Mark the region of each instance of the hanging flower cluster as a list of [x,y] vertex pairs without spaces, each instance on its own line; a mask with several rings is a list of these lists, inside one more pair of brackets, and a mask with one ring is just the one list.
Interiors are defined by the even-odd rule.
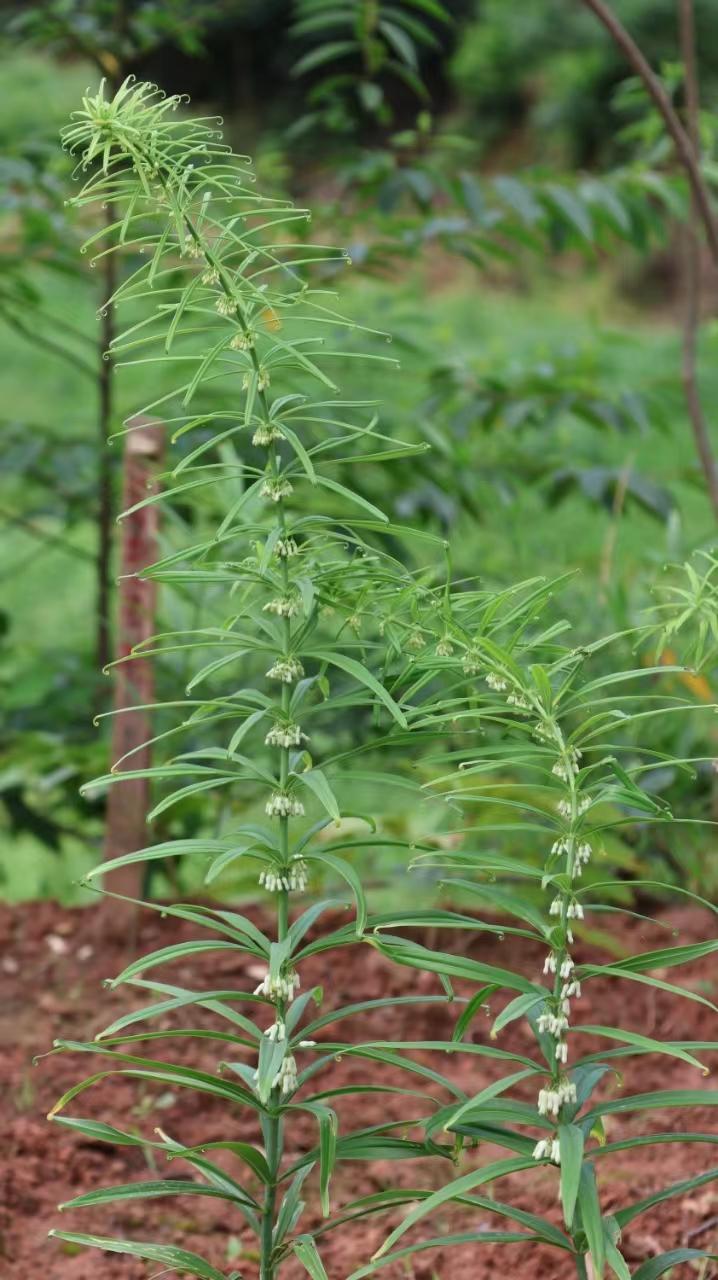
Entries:
[[296,993],[300,986],[300,978],[297,972],[292,969],[285,973],[274,975],[268,972],[254,990],[254,994],[263,996],[275,1002],[282,1002],[291,1003],[294,999]]
[[264,870],[259,877],[259,884],[269,892],[290,891],[305,891],[308,881],[308,870],[306,862],[298,856],[294,854],[287,874],[280,874],[273,870]]
[[[550,887],[560,875],[560,887],[549,904],[551,948],[544,961],[543,976],[552,980],[552,990],[537,1020],[538,1033],[552,1038],[552,1061],[550,1078],[540,1089],[537,1102],[538,1114],[558,1123],[563,1107],[577,1103],[576,1086],[567,1073],[569,1053],[568,1039],[572,1002],[581,997],[581,985],[574,975],[574,961],[569,951],[574,941],[572,922],[584,919],[584,911],[573,890],[573,885],[591,858],[591,844],[581,836],[582,822],[592,803],[581,782],[582,752],[574,743],[567,742],[558,719],[535,692],[517,684],[510,672],[490,670],[485,676],[486,684],[493,692],[505,695],[507,703],[521,714],[536,740],[552,754],[551,775],[562,784],[562,794],[556,803],[558,833],[550,848],[546,863],[546,881]],[[558,1137],[538,1140],[533,1153],[537,1160],[548,1159],[556,1164],[561,1163]]]
[[265,805],[266,816],[283,818],[304,816],[304,808],[301,802],[285,791],[274,791]]

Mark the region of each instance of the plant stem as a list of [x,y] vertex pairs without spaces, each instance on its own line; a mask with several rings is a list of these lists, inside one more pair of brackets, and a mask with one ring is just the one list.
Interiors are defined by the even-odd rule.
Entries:
[[369,80],[376,71],[373,47],[377,24],[379,17],[377,0],[362,0],[359,11],[357,21],[358,34],[361,46],[361,51],[364,74]]
[[[270,1117],[267,1125],[265,1154],[272,1178],[266,1189],[262,1220],[260,1280],[273,1280],[276,1274],[272,1256],[276,1206],[277,1185],[284,1138],[284,1121],[281,1113]],[[276,895],[276,925],[277,941],[282,942],[286,937],[289,921],[289,893],[281,888]],[[281,816],[279,820],[279,839],[280,865],[284,871],[289,867],[289,817]],[[289,748],[280,746],[279,780],[281,792],[286,790],[289,773]],[[290,657],[291,639],[291,625],[288,618],[283,618],[284,658]],[[288,717],[290,700],[289,686],[282,684],[280,703],[283,720]],[[277,520],[282,536],[286,534],[284,502],[280,499],[277,505]],[[270,459],[272,473],[276,474],[278,463],[276,445],[272,444]],[[286,594],[289,576],[286,559],[282,559],[282,577]],[[281,1090],[275,1089],[272,1093],[272,1101],[278,1105],[281,1098]],[[284,1018],[285,1008],[282,1002],[277,1009],[277,1018]],[[256,366],[256,354],[252,351]],[[262,400],[267,404],[263,392]]]
[[704,227],[713,258],[718,265],[718,225],[714,216],[710,196],[700,168],[690,137],[682,125],[678,115],[659,77],[653,70],[642,51],[604,0],[582,0],[583,4],[592,11],[608,32],[642,82],[662,117],[689,180],[699,215]]
[[[276,1272],[273,1255],[277,1186],[284,1141],[282,1112],[269,1114],[263,1128],[266,1160],[270,1171],[270,1179],[266,1188],[260,1227],[260,1280],[275,1280]],[[181,217],[188,236],[200,251],[208,266],[216,271],[225,296],[233,302],[236,316],[246,337],[251,338],[250,327],[243,307],[233,292],[231,281],[223,265],[215,255],[192,218],[183,209]],[[285,888],[276,892],[276,934],[279,943],[286,937],[289,921],[289,895]],[[289,865],[289,817],[279,816],[279,834],[280,870],[286,873]],[[290,751],[288,747],[279,747],[279,785],[282,792],[286,791],[289,774]],[[283,620],[283,657],[290,658],[292,637],[290,621],[286,616]],[[280,709],[283,722],[288,715],[291,697],[288,685],[283,682],[280,697]],[[279,461],[276,446],[273,441],[268,456],[266,475],[276,475]],[[284,503],[281,498],[277,503],[277,524],[281,538],[287,535]],[[264,412],[264,422],[271,424],[271,412],[264,388],[258,391],[257,399]],[[260,378],[261,369],[253,341],[247,350],[256,378]],[[289,588],[289,574],[286,558],[282,558],[281,567],[284,592]],[[281,1088],[273,1088],[269,1105],[279,1107],[282,1096]],[[278,1001],[275,1007],[277,1021],[284,1021],[286,1006],[285,1001]],[[160,181],[167,192],[166,178],[161,174]]]
[[588,1280],[588,1276],[589,1274],[587,1269],[585,1257],[582,1255],[576,1255],[576,1271],[578,1280]]
[[261,1252],[260,1269],[260,1280],[274,1280],[275,1269],[272,1257],[278,1170],[281,1153],[281,1119],[277,1114],[268,1119],[265,1129],[265,1154],[272,1178],[266,1188],[261,1227],[260,1248]]
[[[271,1177],[266,1189],[262,1216],[260,1246],[261,1253],[260,1280],[274,1280],[276,1273],[272,1257],[276,1207],[277,1184],[283,1146],[283,1118],[281,1113],[270,1116],[265,1127],[265,1154]],[[278,942],[282,942],[286,936],[289,922],[289,894],[284,888],[276,893],[276,933]],[[289,864],[289,817],[281,816],[279,820],[279,839],[280,867],[285,871]],[[286,790],[289,773],[289,748],[280,746],[279,783],[282,793]],[[286,617],[283,621],[284,657],[289,658],[291,642],[291,625]],[[282,716],[286,719],[289,709],[290,695],[288,686],[283,683],[280,698]],[[282,535],[286,533],[284,505],[281,499],[278,504],[277,519]],[[270,456],[271,473],[276,474],[278,458],[274,444]],[[281,1089],[273,1089],[271,1099],[272,1103],[278,1106],[281,1099]],[[288,568],[283,560],[282,570],[285,592],[288,585]],[[277,1007],[277,1019],[284,1019],[285,1007],[282,1001]]]

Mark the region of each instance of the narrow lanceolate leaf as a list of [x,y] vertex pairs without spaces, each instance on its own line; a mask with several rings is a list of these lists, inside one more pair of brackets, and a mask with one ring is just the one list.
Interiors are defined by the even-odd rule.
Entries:
[[326,777],[322,770],[316,768],[299,775],[299,781],[314,794],[329,816],[339,824],[341,817],[338,802]]
[[[586,1024],[577,1024],[573,1029],[573,1033],[591,1034],[622,1042],[629,1046],[633,1046],[642,1053],[656,1053],[677,1058],[697,1068],[705,1075],[709,1074],[709,1068],[690,1053],[687,1049],[669,1042],[665,1043],[633,1032],[606,1026]],[[601,1056],[597,1054],[589,1057],[594,1058]]]
[[489,1102],[522,1081],[535,1074],[536,1069],[529,1068],[504,1077],[487,1086],[476,1095],[460,1106],[446,1121],[443,1127],[447,1130],[454,1129],[461,1124],[480,1119],[482,1105]]
[[319,1126],[319,1141],[320,1203],[323,1215],[328,1218],[330,1211],[329,1188],[337,1157],[337,1141],[338,1121],[337,1116],[333,1109],[321,1103],[302,1103],[303,1108],[314,1114]]
[[497,1037],[501,1030],[515,1020],[525,1016],[539,1004],[543,1003],[543,998],[531,992],[517,997],[509,1002],[493,1022],[491,1033],[492,1038]]
[[365,685],[387,708],[394,719],[404,728],[408,727],[405,715],[385,688],[363,664],[341,652],[330,650],[315,650],[309,655],[317,660],[337,667],[349,674],[361,684]]
[[574,1125],[560,1124],[558,1130],[561,1160],[560,1167],[560,1184],[561,1198],[566,1226],[570,1230],[573,1224],[574,1213],[578,1195],[584,1148],[584,1135],[582,1130]]
[[401,1042],[388,1042],[376,1044],[350,1044],[326,1042],[323,1046],[335,1056],[345,1057],[356,1056],[372,1061],[380,1062],[431,1081],[452,1093],[455,1097],[463,1099],[464,1095],[461,1088],[432,1067],[416,1061],[405,1055],[403,1051],[409,1048],[441,1048],[444,1044],[424,1042],[411,1043]]
[[393,1230],[374,1255],[375,1260],[386,1254],[399,1239],[419,1221],[445,1204],[479,1187],[509,1174],[537,1168],[536,1163],[533,1159],[516,1158],[494,1162],[459,1178],[431,1195],[419,1205],[405,1216],[401,1224]]
[[49,1114],[49,1118],[53,1118],[75,1097],[101,1080],[111,1076],[121,1075],[142,1080],[154,1080],[167,1085],[191,1089],[218,1097],[234,1104],[246,1104],[259,1112],[263,1109],[255,1095],[243,1086],[195,1069],[137,1057],[118,1052],[101,1044],[58,1041],[56,1047],[74,1051],[101,1054],[121,1065],[86,1078],[66,1091],[54,1106]]
[[587,1239],[596,1280],[602,1280],[605,1269],[605,1233],[594,1169],[592,1163],[585,1163],[581,1166],[578,1193],[578,1206],[581,1217],[581,1223]]
[[292,1246],[295,1254],[312,1280],[329,1280],[328,1276],[314,1241],[310,1236],[305,1235],[296,1238]]
[[180,1179],[139,1182],[108,1187],[85,1193],[61,1204],[60,1209],[87,1207],[127,1200],[140,1200],[186,1194],[222,1199],[231,1202],[238,1199],[257,1207],[256,1203],[246,1192],[239,1196],[202,1183]]
[[531,1244],[540,1241],[540,1237],[519,1231],[486,1231],[456,1233],[439,1236],[420,1241],[413,1245],[392,1252],[352,1272],[347,1280],[361,1280],[388,1266],[404,1263],[417,1253],[463,1245],[498,1244]]
[[708,999],[696,992],[684,987],[680,987],[644,973],[634,971],[609,964],[604,965],[587,965],[578,967],[577,972],[583,981],[599,976],[609,976],[626,979],[680,996],[709,1008],[714,1012],[718,1014],[718,1006]]
[[[480,1012],[489,1013],[488,999],[499,989],[494,984],[488,984],[475,993],[468,1002],[457,1020],[452,1033],[452,1042],[458,1042],[462,1041],[474,1018]],[[533,1001],[533,997],[525,997],[529,999]]]
[[607,1264],[618,1280],[632,1280],[631,1272],[623,1256],[611,1238],[607,1235],[605,1241]]
[[691,962],[718,952],[718,940],[711,940],[700,943],[693,943],[646,952],[621,960],[615,961],[612,966],[613,970],[628,973],[639,973],[648,972],[653,969],[662,969]]
[[650,1133],[603,1144],[592,1152],[593,1157],[601,1157],[614,1154],[615,1152],[645,1146],[660,1145],[676,1143],[692,1143],[714,1145],[718,1145],[718,1130],[714,1133],[681,1131],[658,1133]]
[[356,908],[356,936],[362,935],[366,927],[368,915],[367,903],[360,877],[349,862],[319,849],[313,849],[305,855],[307,863],[316,863],[325,865],[346,882],[352,891]]
[[661,1276],[684,1263],[697,1262],[702,1259],[718,1260],[718,1254],[688,1247],[683,1247],[672,1250],[650,1259],[640,1265],[633,1275],[633,1280],[657,1280]]
[[483,963],[464,956],[434,951],[420,945],[404,939],[378,933],[368,940],[385,956],[401,964],[431,972],[496,986],[535,995],[538,1000],[547,994],[543,988],[514,972]]
[[139,1135],[128,1133],[106,1123],[90,1119],[70,1117],[61,1115],[51,1117],[55,1123],[75,1131],[92,1140],[106,1142],[116,1145],[145,1146],[161,1145],[149,1140],[144,1139]]
[[[534,1234],[536,1238],[556,1248],[571,1251],[572,1243],[563,1232],[547,1219],[520,1209],[496,1199],[491,1195],[478,1195],[467,1193],[456,1197],[456,1206],[468,1206],[473,1212],[479,1210],[497,1215],[518,1224]],[[366,1211],[425,1202],[434,1194],[424,1189],[408,1188],[380,1192],[349,1204],[346,1209],[355,1211],[359,1217]],[[380,1260],[371,1264],[371,1271],[393,1254],[382,1254]],[[410,1252],[415,1246],[409,1246]]]
[[117,1039],[127,1028],[140,1022],[166,1018],[166,1014],[178,1009],[194,1005],[207,1009],[245,1032],[244,1043],[251,1046],[259,1040],[260,1032],[251,1021],[232,1007],[237,1001],[239,994],[236,990],[210,990],[206,992],[193,992],[171,987],[167,984],[145,984],[140,980],[131,985],[158,990],[165,989],[171,998],[128,1012],[94,1034],[96,1042]]
[[294,432],[284,423],[282,428],[283,434],[291,445],[307,475],[311,482],[315,484],[317,480],[317,476],[313,464],[309,455],[298,435]]
[[236,951],[235,943],[212,940],[198,940],[184,943],[173,944],[143,957],[131,963],[109,984],[113,987],[123,984],[140,974],[159,965],[187,958],[199,954],[221,951]]
[[718,1167],[713,1167],[707,1171],[690,1178],[672,1184],[619,1210],[614,1212],[614,1216],[620,1227],[625,1226],[638,1216],[652,1207],[676,1196],[682,1195],[691,1191],[700,1186],[715,1182],[718,1178]]
[[718,1106],[718,1090],[707,1090],[661,1090],[619,1098],[607,1099],[599,1103],[582,1117],[585,1122],[592,1121],[604,1115],[626,1112],[676,1107],[699,1107]]
[[318,480],[319,485],[336,493],[361,507],[381,523],[388,523],[388,516],[383,512],[365,499],[334,480],[322,475]]
[[272,1175],[265,1158],[259,1150],[250,1144],[236,1141],[210,1141],[194,1147],[176,1149],[173,1153],[174,1157],[185,1158],[203,1154],[208,1151],[219,1150],[228,1152],[247,1165],[262,1182],[267,1183],[271,1181]]
[[132,1241],[55,1230],[51,1230],[50,1236],[76,1245],[92,1247],[108,1252],[128,1255],[154,1263],[158,1263],[168,1269],[198,1277],[202,1280],[226,1280],[224,1273],[219,1271],[198,1255],[172,1245],[157,1245],[150,1242]]
[[208,858],[213,855],[217,856],[227,851],[229,841],[208,839],[183,840],[164,842],[106,861],[85,873],[85,878],[90,880],[104,876],[107,871],[141,862],[184,856],[204,856]]
[[292,1230],[300,1215],[303,1205],[301,1198],[302,1186],[312,1166],[308,1165],[299,1169],[293,1178],[288,1190],[282,1199],[276,1221],[274,1236],[275,1245],[281,1244],[288,1233]]

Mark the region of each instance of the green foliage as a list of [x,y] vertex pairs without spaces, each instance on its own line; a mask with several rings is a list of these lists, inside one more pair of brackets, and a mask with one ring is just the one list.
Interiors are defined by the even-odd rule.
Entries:
[[202,36],[207,27],[221,18],[224,7],[201,0],[144,0],[134,5],[123,5],[114,0],[41,0],[30,9],[18,7],[8,27],[9,34],[57,53],[81,52],[110,76],[116,76],[130,58],[147,52],[163,42],[174,42],[187,53],[195,56],[202,51]]
[[0,219],[7,230],[0,244],[0,323],[8,326],[29,341],[41,345],[44,350],[72,360],[86,373],[90,372],[82,338],[71,323],[64,322],[62,336],[58,336],[56,318],[49,314],[44,301],[42,283],[32,273],[33,266],[40,264],[44,275],[56,272],[79,278],[74,248],[72,231],[65,215],[63,197],[63,175],[57,172],[53,154],[43,142],[27,144],[22,152],[5,154],[0,165]]
[[83,64],[52,65],[51,72],[46,58],[36,51],[16,47],[8,41],[0,46],[3,86],[3,95],[0,104],[0,137],[4,152],[21,153],[38,146],[44,149],[43,172],[46,177],[58,167],[56,139],[59,130],[86,84],[87,67]]
[[718,655],[718,561],[714,552],[699,550],[695,555],[693,562],[687,562],[682,566],[670,566],[668,580],[658,584],[655,591],[658,601],[652,612],[656,620],[655,628],[661,653],[675,645],[684,650],[686,659],[691,661],[697,670],[715,666]]
[[[505,502],[520,488],[530,486],[552,506],[574,489],[591,502],[613,511],[620,490],[624,501],[640,503],[650,514],[666,520],[674,506],[671,494],[634,471],[603,465],[586,465],[595,453],[594,433],[629,435],[665,428],[664,409],[658,396],[626,390],[608,397],[590,362],[584,368],[579,357],[574,354],[526,368],[513,361],[506,371],[496,368],[496,361],[470,367],[457,363],[437,368],[430,373],[430,394],[423,408],[433,446],[452,471],[442,488],[478,519],[483,519],[485,489],[492,485]],[[573,458],[572,465],[566,466],[567,455]]]
[[[593,15],[581,4],[567,6],[560,0],[526,0],[515,9],[498,0],[483,0],[475,6],[475,18],[464,30],[453,59],[454,81],[472,116],[472,124],[488,142],[504,136],[518,124],[530,126],[532,146],[540,139],[543,156],[551,146],[554,155],[581,165],[611,152],[616,120],[605,106],[615,85],[626,77],[625,63]],[[617,12],[654,66],[676,57],[677,21],[674,0],[623,0]],[[718,62],[710,36],[713,12],[710,0],[696,0],[697,46],[701,77],[708,98],[718,88]]]
[[392,108],[385,88],[387,80],[397,80],[420,100],[426,101],[428,94],[421,77],[421,57],[428,50],[438,50],[441,46],[437,33],[449,20],[449,13],[440,0],[399,0],[395,3],[386,3],[382,0],[295,0],[296,19],[291,30],[292,37],[309,46],[293,67],[295,77],[320,72],[320,78],[310,93],[310,104],[316,109],[305,116],[291,130],[295,136],[321,124],[335,131],[348,133],[358,112],[386,125],[392,118]]
[[483,273],[527,269],[531,260],[560,259],[567,254],[578,255],[588,264],[595,263],[603,252],[626,246],[644,256],[664,244],[670,218],[684,219],[688,208],[685,184],[680,176],[663,170],[664,155],[639,155],[634,145],[631,163],[592,174],[540,167],[488,174],[476,172],[474,145],[464,136],[433,131],[431,119],[423,112],[415,127],[389,136],[385,144],[350,155],[339,170],[342,186],[330,214],[352,241],[354,260],[365,269],[381,273],[398,257],[416,256],[440,248],[466,259]]

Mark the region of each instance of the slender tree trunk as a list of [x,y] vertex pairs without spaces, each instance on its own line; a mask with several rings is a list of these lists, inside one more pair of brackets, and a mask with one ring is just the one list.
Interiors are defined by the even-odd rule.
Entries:
[[[683,319],[683,351],[682,374],[685,397],[697,451],[704,474],[714,515],[718,520],[718,472],[700,393],[697,370],[698,344],[702,306],[702,263],[701,244],[698,233],[700,222],[695,196],[692,195],[691,219],[684,236]],[[684,69],[685,102],[687,131],[696,161],[700,163],[700,105],[699,82],[696,60],[695,24],[693,0],[679,0],[679,20],[681,53]]]
[[[157,557],[158,504],[151,504],[129,516],[122,526],[122,573],[119,590],[117,658],[123,658],[155,632],[156,587],[154,583],[137,575]],[[112,748],[113,771],[146,769],[150,765],[152,724],[148,710],[126,710],[133,707],[144,707],[154,699],[154,678],[151,660],[140,657],[119,665],[115,670],[113,702],[116,713],[113,719]],[[108,799],[104,855],[106,860],[132,852],[146,843],[146,818],[149,807],[149,784],[147,779],[129,779],[111,786]],[[147,496],[153,486],[157,463],[162,454],[163,434],[160,423],[135,418],[132,425],[136,427],[126,439],[122,509],[127,509]],[[134,898],[142,894],[142,863],[111,871],[105,878],[105,888],[111,892]]]
[[700,217],[713,258],[718,265],[718,225],[713,210],[711,198],[689,137],[658,75],[654,72],[642,51],[621,23],[605,0],[580,0],[600,21],[642,82],[663,119],[689,181]]
[[[96,638],[95,643],[97,667],[102,671],[110,661],[112,650],[111,606],[112,538],[115,506],[113,488],[113,457],[108,440],[113,425],[113,361],[110,350],[115,331],[113,308],[107,304],[116,287],[116,263],[114,254],[107,254],[103,259],[103,300],[98,341],[98,485],[96,575]],[[105,225],[110,226],[115,219],[115,210],[109,203],[105,212]]]
[[696,62],[693,0],[679,0],[681,46],[685,75],[687,128],[683,125],[661,81],[630,34],[623,26],[606,0],[582,0],[583,4],[596,15],[640,79],[663,119],[667,131],[674,144],[678,158],[687,176],[691,191],[691,219],[685,237],[684,304],[683,329],[682,382],[696,450],[714,515],[718,518],[718,472],[699,390],[697,375],[697,344],[700,316],[702,263],[698,228],[702,225],[714,265],[718,268],[718,223],[714,214],[710,193],[703,177],[700,161],[699,114],[699,92]]
[[[110,302],[117,286],[117,261],[114,251],[102,257],[102,296],[97,356],[98,368],[98,488],[96,586],[96,666],[101,672],[112,658],[112,561],[115,506],[114,483],[114,458],[108,439],[113,429],[114,413],[114,357],[111,350],[116,331],[114,309]],[[124,77],[124,68],[115,60],[100,57],[100,65],[109,82],[111,93],[117,93]],[[104,210],[105,226],[109,229],[116,220],[117,210],[110,200]],[[126,20],[125,3],[118,2],[115,18],[118,32],[122,32]],[[109,233],[104,248],[110,247]]]

